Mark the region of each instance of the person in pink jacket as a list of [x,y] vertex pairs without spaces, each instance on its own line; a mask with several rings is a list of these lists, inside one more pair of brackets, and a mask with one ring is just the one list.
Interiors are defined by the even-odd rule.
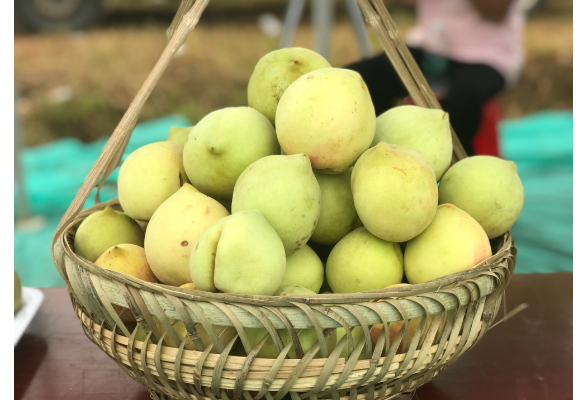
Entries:
[[[524,62],[522,38],[526,14],[522,0],[416,0],[417,25],[406,34],[406,42],[412,54],[440,101],[442,108],[449,112],[451,122],[467,153],[473,155],[472,141],[480,122],[484,103],[493,97],[507,85],[517,79]],[[345,67],[360,73],[367,84],[378,116],[392,107],[397,99],[406,96],[407,92],[386,55],[382,54],[373,58],[362,60]]]

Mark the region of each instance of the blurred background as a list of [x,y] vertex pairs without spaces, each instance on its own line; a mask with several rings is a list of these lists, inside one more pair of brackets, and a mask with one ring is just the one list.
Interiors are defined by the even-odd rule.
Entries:
[[[166,45],[166,31],[180,2],[175,0],[20,0],[15,3],[14,67],[15,71],[15,267],[25,286],[63,286],[50,254],[51,235],[106,142]],[[493,99],[483,116],[480,129],[490,141],[495,140],[501,157],[515,161],[525,189],[525,207],[512,231],[519,253],[516,273],[572,271],[573,79],[573,0],[524,0],[528,19],[524,29],[525,66],[519,78]],[[283,24],[287,8],[300,6],[305,1],[271,0],[211,0],[199,24],[172,61],[144,108],[126,154],[147,143],[165,139],[170,126],[191,126],[209,112],[220,108],[247,104],[247,83],[257,61],[284,42],[313,49],[320,47],[333,66],[341,67],[369,53],[378,54],[382,48],[368,26],[365,39],[355,28],[344,0],[334,1],[331,26],[312,25],[321,11],[324,22],[330,18],[319,6],[306,4],[300,22],[291,30]],[[415,8],[410,2],[387,0],[386,5],[400,30],[404,33],[416,22]],[[101,193],[102,201],[116,196],[116,176],[115,172]],[[487,154],[488,144],[478,146],[478,154]],[[317,28],[326,34],[317,41]]]

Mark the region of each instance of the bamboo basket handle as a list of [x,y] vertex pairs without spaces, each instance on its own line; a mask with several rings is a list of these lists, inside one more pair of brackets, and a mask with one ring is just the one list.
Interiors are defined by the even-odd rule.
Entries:
[[[405,86],[410,96],[415,104],[421,107],[438,109],[442,109],[421,71],[401,37],[400,33],[383,3],[382,0],[357,0],[367,22],[371,25],[383,48]],[[452,164],[468,156],[460,141],[451,126],[451,131],[453,146],[453,153]]]
[[194,28],[198,22],[203,11],[210,0],[183,0],[171,26],[167,32],[168,42],[162,54],[112,134],[94,165],[80,188],[62,219],[53,237],[52,244],[54,244],[64,230],[79,213],[92,191],[97,185],[102,176],[102,180],[98,186],[97,198],[99,202],[98,193],[104,182],[119,164],[131,134],[137,122],[139,114],[161,76],[169,64],[173,56],[183,43],[188,35]]
[[[118,165],[137,121],[141,110],[175,53],[181,46],[190,32],[194,29],[209,0],[183,0],[167,33],[169,40],[162,54],[112,134],[107,143],[63,217],[53,237],[52,246],[66,227],[78,215],[94,187],[98,188],[96,198],[98,203],[100,189],[108,177]],[[366,20],[373,28],[384,49],[416,105],[427,108],[441,109],[440,105],[407,47],[401,39],[397,28],[381,0],[357,0]],[[453,153],[453,162],[468,157],[452,127]]]

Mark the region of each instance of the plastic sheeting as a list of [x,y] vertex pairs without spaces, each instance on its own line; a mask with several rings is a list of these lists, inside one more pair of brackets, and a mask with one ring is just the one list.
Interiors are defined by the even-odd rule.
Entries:
[[[17,223],[14,234],[14,257],[15,269],[18,273],[24,286],[40,287],[65,286],[64,282],[54,266],[50,251],[52,237],[60,220],[107,142],[108,138],[103,138],[91,143],[85,143],[73,138],[64,138],[38,147],[26,148],[22,151],[21,160],[28,208],[31,215],[43,217],[24,224]],[[133,151],[149,143],[166,140],[169,127],[174,126],[186,127],[191,125],[190,121],[182,116],[170,116],[137,125],[123,156],[123,160]],[[100,194],[101,200],[105,201],[116,197],[116,183],[118,172],[118,167],[108,179]],[[94,204],[95,189],[84,206],[88,207]],[[18,214],[17,207],[17,192],[15,189],[15,218]]]
[[[512,231],[518,251],[516,273],[572,271],[573,250],[572,240],[573,214],[572,210],[573,144],[573,114],[569,112],[543,112],[520,119],[503,121],[500,126],[501,151],[505,159],[515,160],[525,191],[525,204],[522,212]],[[45,220],[33,227],[15,229],[14,244],[15,268],[21,277],[23,285],[41,287],[65,285],[53,265],[50,252],[51,238],[62,216],[106,143],[106,138],[85,145],[76,139],[67,138],[34,148],[28,148],[23,151],[22,160],[28,204],[32,214],[45,216]],[[134,150],[149,143],[165,140],[170,126],[189,126],[191,122],[181,116],[171,116],[138,125],[129,142],[124,158]],[[108,180],[101,194],[102,201],[116,197],[116,187],[117,169]],[[85,205],[93,205],[93,194]]]
[[516,162],[519,175],[522,181],[525,193],[525,200],[522,212],[511,231],[518,251],[516,273],[572,271],[573,266],[573,112],[546,111],[516,120],[502,121],[500,128],[500,143],[503,157]]

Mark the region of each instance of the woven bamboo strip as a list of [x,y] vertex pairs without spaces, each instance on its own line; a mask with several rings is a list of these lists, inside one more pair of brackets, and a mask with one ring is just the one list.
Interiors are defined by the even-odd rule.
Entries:
[[[264,359],[256,359],[252,365],[249,377],[254,378],[250,381],[262,380],[269,371],[274,360]],[[185,374],[184,380],[191,381],[189,375],[200,357],[201,352],[184,350],[181,358],[182,370]],[[242,368],[245,357],[230,356],[223,372],[223,378],[234,379]],[[173,378],[174,362],[178,349],[166,347],[162,349],[162,358],[165,372]],[[112,332],[105,329],[100,333],[101,327],[90,320],[87,316],[83,316],[84,323],[92,325],[92,329],[101,335],[101,340],[108,345],[112,339]],[[306,369],[302,377],[309,378],[318,376],[326,359],[316,359],[311,362],[315,365]],[[219,356],[215,354],[210,354],[204,363],[203,377],[211,377]],[[117,349],[122,359],[128,363],[126,352],[126,347],[129,342],[129,338],[116,334]],[[282,370],[277,374],[277,378],[285,380],[300,360],[285,360]],[[355,380],[359,380],[361,375],[370,367],[370,360],[361,360],[354,365]],[[392,367],[386,377],[394,376],[394,372],[405,359],[406,354],[398,354],[394,357]],[[147,359],[148,363],[155,372],[154,355],[157,345],[147,344]],[[333,380],[338,377],[345,364],[342,358],[333,371]],[[431,348],[421,369],[434,359],[429,355],[437,351],[438,346],[436,345]],[[411,368],[419,357],[421,351],[417,350],[409,364]],[[135,349],[140,350],[144,342],[135,341],[133,345]],[[459,337],[449,354],[454,353],[461,340]],[[379,367],[383,365],[385,357],[381,357],[378,363]],[[139,361],[139,354],[135,353],[134,358]],[[256,390],[252,388],[248,390]]]
[[[292,390],[304,392],[313,387],[317,381],[317,377],[304,377],[298,379]],[[255,391],[260,389],[266,374],[258,373],[251,376],[246,380],[245,389]],[[221,383],[221,387],[225,389],[233,389],[237,373],[225,371],[222,375]],[[365,369],[360,369],[351,374],[351,375],[341,389],[350,387],[361,381],[367,370]],[[390,368],[385,375],[385,379],[397,378],[400,379],[408,372],[397,376],[395,372],[399,369],[400,362],[392,363]],[[174,367],[173,363],[161,362],[163,370],[168,379],[175,380]],[[292,372],[286,370],[282,373],[287,378],[277,378],[269,388],[272,392],[278,390]],[[181,368],[181,378],[186,383],[192,383],[192,368],[185,366]],[[117,348],[119,358],[127,365],[130,365],[126,353],[126,348],[119,346]],[[212,371],[205,369],[202,378],[202,383],[209,386],[212,380]],[[336,373],[331,375],[324,385],[325,390],[331,387],[341,375]],[[149,353],[147,365],[153,375],[158,376],[159,374]],[[427,368],[432,359],[431,355],[427,355],[422,365],[414,372],[417,373]],[[416,364],[416,359],[411,359],[407,369],[411,369]],[[136,352],[133,356],[136,362],[140,360],[140,355]],[[112,356],[113,354],[111,349],[107,347],[107,353]],[[449,353],[455,354],[455,346]],[[380,372],[380,368],[376,368],[376,373]],[[372,382],[373,378],[366,382],[366,384]],[[105,339],[103,343],[109,343]]]

